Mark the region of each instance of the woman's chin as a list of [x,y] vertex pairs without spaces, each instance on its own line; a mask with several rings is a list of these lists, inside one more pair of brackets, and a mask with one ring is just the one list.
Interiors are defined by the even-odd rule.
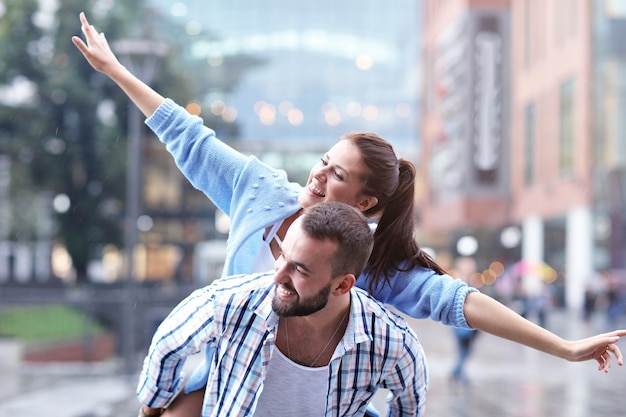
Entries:
[[300,205],[304,208],[309,207],[315,204],[320,203],[324,201],[324,198],[317,196],[312,195],[310,192],[305,190],[299,197],[298,201]]

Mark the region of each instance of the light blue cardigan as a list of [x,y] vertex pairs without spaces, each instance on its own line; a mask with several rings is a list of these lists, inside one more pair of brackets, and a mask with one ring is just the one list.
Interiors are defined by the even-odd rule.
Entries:
[[[256,272],[251,270],[266,228],[286,218],[300,209],[298,198],[303,186],[288,181],[285,171],[271,168],[253,156],[243,155],[216,138],[214,131],[204,126],[202,119],[192,115],[168,98],[146,122],[164,144],[173,157],[177,165],[193,186],[205,193],[214,204],[230,218],[231,225],[223,276]],[[447,275],[437,275],[434,271],[421,267],[413,267],[407,271],[394,271],[390,277],[391,286],[387,285],[372,294],[377,299],[392,306],[411,317],[419,319],[428,318],[456,327],[469,327],[462,312],[467,293],[477,290]],[[196,381],[197,371],[188,384],[188,390],[194,390],[203,385],[203,381]],[[367,276],[363,275],[357,279],[357,286],[368,290]]]

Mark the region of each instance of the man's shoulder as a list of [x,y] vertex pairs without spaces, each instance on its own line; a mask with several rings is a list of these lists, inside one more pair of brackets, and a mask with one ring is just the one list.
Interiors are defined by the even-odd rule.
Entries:
[[421,355],[422,349],[416,332],[402,316],[390,307],[385,305],[362,290],[357,289],[354,293],[353,301],[354,327],[357,342],[365,342],[365,345],[377,352],[383,357],[394,358],[399,361],[409,352],[411,357]]
[[228,276],[220,278],[214,281],[206,288],[212,292],[217,298],[222,299],[229,296],[246,298],[253,294],[262,294],[272,286],[273,280],[273,272],[268,271],[264,273],[250,274],[241,274]]
[[215,291],[234,291],[234,292],[250,290],[266,287],[273,282],[273,271],[268,271],[263,273],[243,274],[235,274],[219,278],[213,281],[209,286],[211,288]]
[[264,273],[241,275],[235,275],[223,277],[215,281],[204,289],[211,300],[215,314],[216,321],[228,321],[231,315],[243,314],[245,312],[252,314],[260,314],[266,318],[269,307],[271,312],[271,296],[273,293],[273,271]]
[[411,331],[411,328],[405,319],[395,310],[390,306],[384,304],[370,295],[366,291],[359,288],[354,288],[353,293],[355,296],[356,308],[359,315],[371,317],[366,321],[372,325],[382,325],[387,326],[391,330],[402,332]]

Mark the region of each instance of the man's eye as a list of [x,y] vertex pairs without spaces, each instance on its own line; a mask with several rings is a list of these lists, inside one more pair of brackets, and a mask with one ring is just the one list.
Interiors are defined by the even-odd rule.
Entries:
[[302,276],[308,276],[309,274],[309,273],[305,266],[297,264],[294,264],[292,268],[293,271],[298,274]]

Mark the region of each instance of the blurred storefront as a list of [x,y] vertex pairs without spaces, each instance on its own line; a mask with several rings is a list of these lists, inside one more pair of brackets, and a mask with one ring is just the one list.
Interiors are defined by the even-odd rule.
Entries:
[[626,164],[626,132],[623,115],[626,108],[626,50],[619,34],[626,33],[626,2],[609,0],[534,2],[520,1],[447,1],[424,1],[425,26],[424,61],[426,75],[423,95],[422,148],[424,198],[421,202],[420,228],[426,236],[445,235],[451,248],[458,236],[470,233],[478,238],[477,246],[490,249],[478,253],[486,264],[500,256],[502,247],[491,242],[500,230],[509,226],[517,227],[521,232],[518,261],[547,264],[557,272],[557,285],[561,302],[572,308],[582,308],[585,290],[597,272],[624,268],[626,247],[624,237],[626,209],[624,171]]

